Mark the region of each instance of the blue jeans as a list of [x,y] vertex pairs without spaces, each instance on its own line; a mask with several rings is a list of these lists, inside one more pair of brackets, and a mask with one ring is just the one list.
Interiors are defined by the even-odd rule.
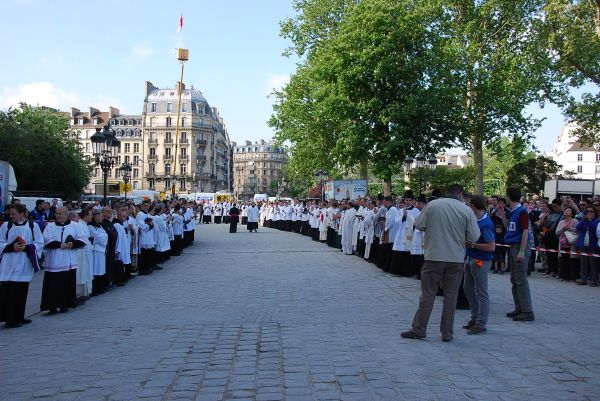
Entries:
[[471,319],[481,326],[485,327],[487,323],[490,309],[490,301],[488,289],[488,274],[491,268],[492,260],[483,260],[481,268],[476,265],[476,259],[468,258],[465,263],[464,280],[463,287],[471,308]]

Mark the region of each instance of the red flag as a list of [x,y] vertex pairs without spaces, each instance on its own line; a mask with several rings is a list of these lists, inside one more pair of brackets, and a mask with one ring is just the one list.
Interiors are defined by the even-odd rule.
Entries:
[[178,24],[178,28],[177,32],[179,33],[182,29],[183,25],[183,21],[182,14],[180,14],[179,22]]

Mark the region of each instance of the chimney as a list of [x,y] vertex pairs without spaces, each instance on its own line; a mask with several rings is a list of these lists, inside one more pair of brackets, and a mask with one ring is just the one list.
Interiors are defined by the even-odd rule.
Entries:
[[73,117],[80,113],[80,110],[76,108],[72,107],[71,110],[71,116]]
[[118,115],[120,114],[120,110],[117,108],[110,106],[109,109],[109,118],[111,118],[116,115]]
[[149,95],[152,90],[157,89],[150,81],[146,81],[146,98]]
[[[179,86],[180,81],[177,81],[175,87],[176,90],[177,88],[178,90]],[[186,89],[184,82],[181,86],[181,89],[182,91]]]
[[89,109],[89,115],[90,119],[95,115],[100,113],[101,112],[97,109],[90,106]]
[[252,141],[246,140],[245,142],[246,146],[248,146],[252,145]]

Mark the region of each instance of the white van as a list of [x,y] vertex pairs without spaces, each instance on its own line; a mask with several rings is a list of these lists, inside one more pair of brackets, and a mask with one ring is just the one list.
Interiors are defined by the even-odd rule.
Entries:
[[63,204],[63,200],[59,198],[34,197],[29,197],[15,196],[14,198],[20,200],[21,204],[22,204],[26,207],[28,211],[31,211],[35,209],[36,205],[36,200],[41,199],[47,202],[52,206],[54,201],[52,200],[57,199],[58,203],[57,206],[62,208]]

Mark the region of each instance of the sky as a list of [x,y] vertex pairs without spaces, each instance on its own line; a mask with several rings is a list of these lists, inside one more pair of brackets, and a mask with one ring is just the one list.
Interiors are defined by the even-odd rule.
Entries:
[[[44,105],[67,111],[73,106],[83,111],[91,106],[105,110],[112,106],[119,108],[122,114],[141,114],[146,80],[159,87],[175,87],[181,73],[174,49],[181,47],[190,49],[190,60],[185,64],[184,83],[202,91],[209,104],[218,108],[232,140],[239,143],[245,140],[270,139],[274,133],[267,123],[272,113],[273,100],[268,94],[286,83],[296,67],[296,59],[281,56],[289,43],[279,36],[279,22],[294,15],[292,0],[172,0],[168,1],[148,0],[3,0],[0,21],[0,110],[22,101],[35,105]],[[547,119],[536,133],[535,145],[541,151],[550,151],[564,124],[564,119],[558,108],[550,105],[542,109],[534,105],[528,109],[534,116]],[[183,31],[177,34],[179,16],[183,15]]]

